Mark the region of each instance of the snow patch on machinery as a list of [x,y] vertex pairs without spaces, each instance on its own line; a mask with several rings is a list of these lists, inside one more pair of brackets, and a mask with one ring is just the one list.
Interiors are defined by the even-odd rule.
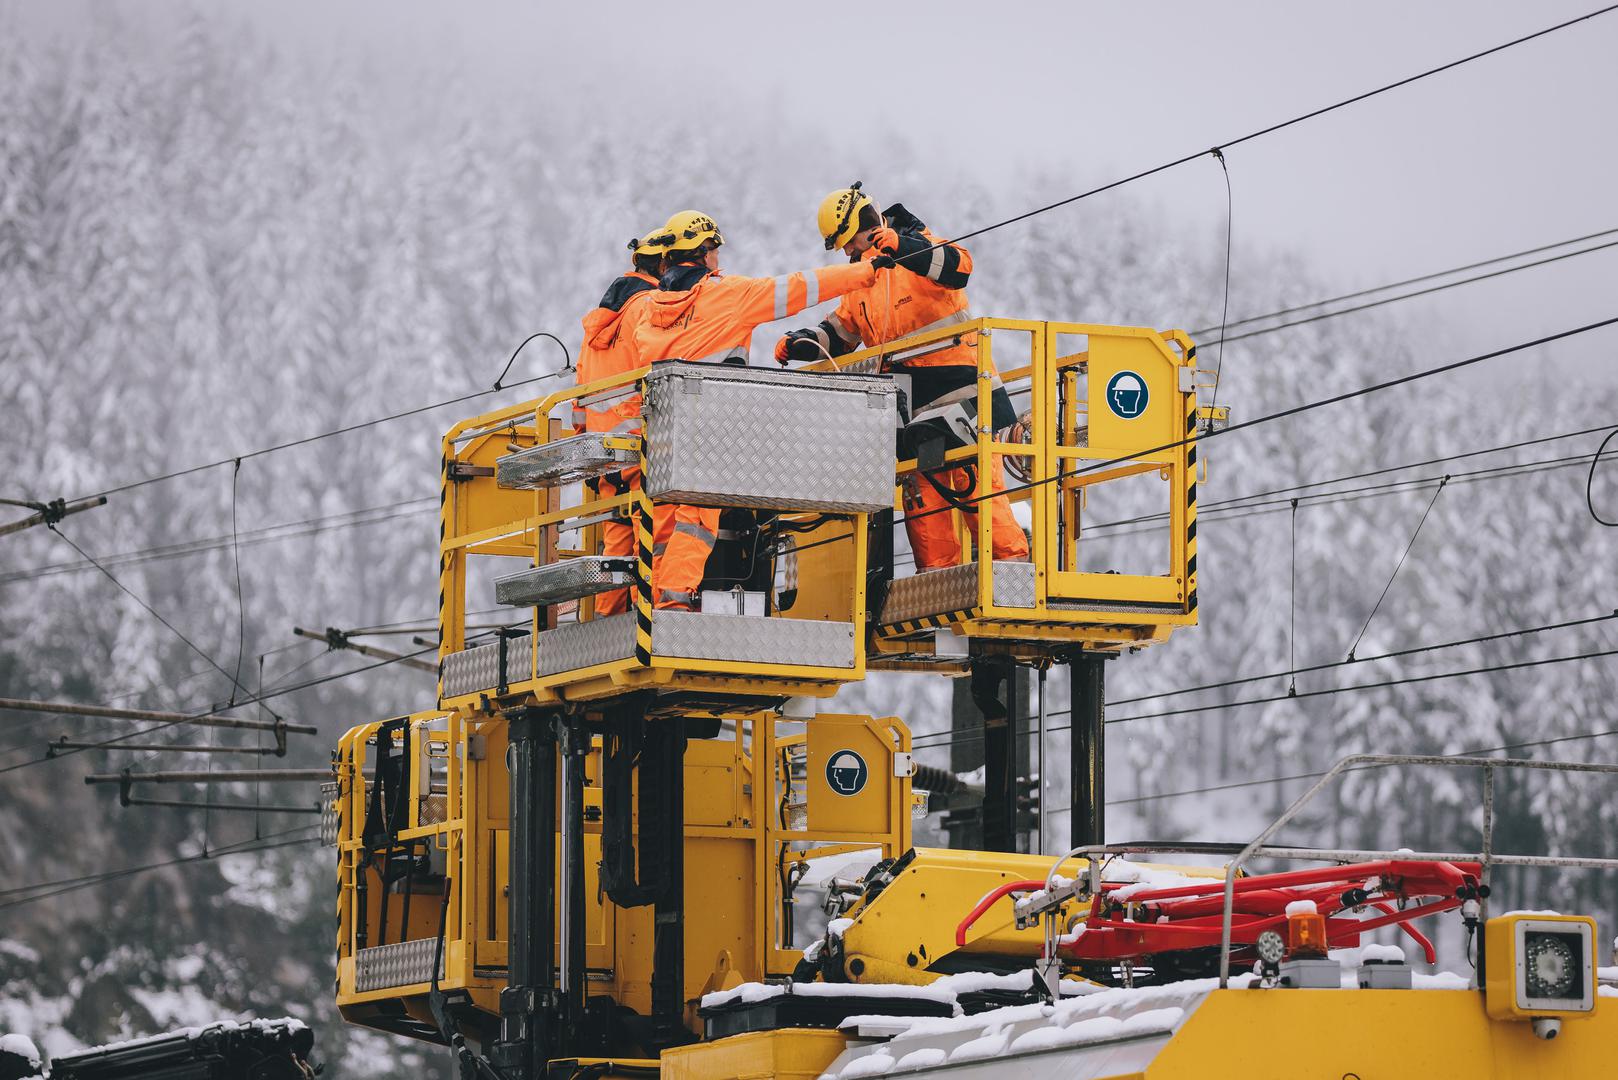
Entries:
[[1284,910],[1285,915],[1289,918],[1298,915],[1311,915],[1318,914],[1318,908],[1315,901],[1308,899],[1299,899],[1287,903]]
[[38,1070],[43,1062],[38,1048],[28,1036],[20,1034],[0,1034],[0,1053],[10,1053],[26,1061],[32,1069]]

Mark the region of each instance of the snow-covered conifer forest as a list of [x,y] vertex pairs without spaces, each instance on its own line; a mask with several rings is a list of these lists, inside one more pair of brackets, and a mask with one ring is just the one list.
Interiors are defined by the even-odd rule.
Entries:
[[[901,151],[837,166],[835,147],[804,148],[791,130],[713,131],[691,116],[631,138],[578,123],[561,102],[515,100],[494,111],[462,98],[453,73],[403,82],[385,68],[291,55],[227,18],[191,17],[178,35],[147,33],[124,7],[70,39],[0,32],[0,496],[35,499],[83,495],[222,459],[227,463],[112,494],[108,506],[0,540],[0,695],[194,711],[231,698],[230,673],[255,692],[364,666],[367,660],[290,636],[292,627],[430,626],[436,598],[437,435],[461,416],[522,397],[510,391],[233,463],[233,456],[489,388],[516,342],[541,329],[577,346],[580,318],[623,264],[625,240],[685,206],[704,206],[723,224],[727,268],[742,273],[786,272],[824,260],[810,211],[846,170],[948,234],[1073,191],[1073,177],[1031,172],[1024,187],[984,186],[964,160],[957,175],[919,175]],[[1618,759],[1618,667],[1611,656],[1445,678],[1448,673],[1618,649],[1618,619],[1303,673],[1233,686],[1130,702],[1162,691],[1344,660],[1430,503],[1432,511],[1359,644],[1359,658],[1602,615],[1618,607],[1615,541],[1585,510],[1585,473],[1600,432],[1241,502],[1238,497],[1597,427],[1618,416],[1612,380],[1545,385],[1512,376],[1492,383],[1429,381],[1211,440],[1200,522],[1201,627],[1108,667],[1111,836],[1245,840],[1301,788],[1299,781],[1197,790],[1314,772],[1354,751],[1446,752],[1514,745],[1520,757]],[[342,1027],[331,1005],[334,888],[330,850],[308,843],[215,860],[189,857],[257,838],[308,838],[307,818],[117,806],[115,789],[84,787],[81,776],[133,766],[206,767],[199,759],[108,749],[41,761],[50,738],[110,738],[140,725],[5,713],[0,734],[0,1029],[28,1033],[50,1052],[229,1015],[301,1016],[338,1077],[427,1073],[442,1056]],[[1224,230],[1182,230],[1172,209],[1121,191],[974,242],[973,308],[983,314],[1195,329],[1219,324]],[[1220,394],[1240,421],[1453,358],[1409,350],[1400,329],[1420,309],[1391,307],[1231,343]],[[1477,778],[1410,770],[1354,773],[1294,834],[1298,842],[1459,847],[1478,842]],[[1538,775],[1500,782],[1500,849],[1610,854],[1618,807],[1599,783]],[[394,666],[273,699],[271,706],[322,731],[294,741],[286,765],[320,766],[345,727],[430,704],[432,676]],[[1295,253],[1237,250],[1231,289],[1232,317],[1286,308],[1330,293]],[[949,727],[947,686],[885,676],[845,692],[837,705],[905,717],[919,735]],[[1618,911],[1612,882],[1575,873],[1507,879],[1507,905]],[[1087,512],[1097,560],[1134,557],[1153,524],[1110,524],[1156,508],[1098,497]],[[512,379],[556,370],[562,356],[540,340],[520,355]],[[1049,798],[1065,803],[1065,730],[1049,735]],[[214,785],[215,800],[286,802],[302,793]],[[151,738],[255,744],[252,733],[178,729]],[[149,869],[75,889],[71,880],[125,867]],[[1400,680],[1401,684],[1317,697],[1310,691]],[[1522,341],[1546,330],[1524,303]],[[936,737],[922,759],[948,765],[948,748]],[[97,558],[128,592],[86,562],[68,541]],[[1502,362],[1530,373],[1532,352]]]

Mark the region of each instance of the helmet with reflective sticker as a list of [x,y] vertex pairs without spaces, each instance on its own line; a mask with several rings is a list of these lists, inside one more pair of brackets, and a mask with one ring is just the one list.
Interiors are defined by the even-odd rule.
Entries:
[[675,252],[684,252],[696,250],[711,240],[716,247],[724,244],[723,238],[712,218],[701,211],[688,210],[677,213],[670,218],[662,231],[663,235],[653,238],[665,244],[666,249]]
[[832,192],[821,203],[816,220],[827,251],[843,247],[859,232],[859,222],[862,209],[872,205],[871,200],[860,190],[862,182],[857,180],[849,187]]

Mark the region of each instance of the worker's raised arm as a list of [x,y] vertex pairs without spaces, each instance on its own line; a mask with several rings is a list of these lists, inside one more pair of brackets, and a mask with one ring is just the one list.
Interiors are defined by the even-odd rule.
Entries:
[[958,290],[966,287],[972,268],[972,259],[966,249],[957,244],[947,243],[927,231],[896,231],[896,241],[890,252],[898,265],[915,274],[928,278],[946,289]]
[[810,362],[823,358],[835,358],[853,351],[861,344],[857,333],[846,325],[836,311],[816,327],[790,331],[779,340],[774,351],[775,360],[784,365],[790,361]]
[[829,299],[838,298],[849,292],[873,285],[876,271],[869,260],[855,263],[834,265],[770,278],[731,278],[745,291],[739,309],[746,322],[757,325],[789,317]]

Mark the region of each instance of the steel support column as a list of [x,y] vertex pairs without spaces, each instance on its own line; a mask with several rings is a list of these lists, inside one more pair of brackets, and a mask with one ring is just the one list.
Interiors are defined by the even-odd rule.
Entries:
[[1105,794],[1104,661],[1100,656],[1081,653],[1072,657],[1070,664],[1071,689],[1070,764],[1071,792],[1071,845],[1075,847],[1105,843]]

